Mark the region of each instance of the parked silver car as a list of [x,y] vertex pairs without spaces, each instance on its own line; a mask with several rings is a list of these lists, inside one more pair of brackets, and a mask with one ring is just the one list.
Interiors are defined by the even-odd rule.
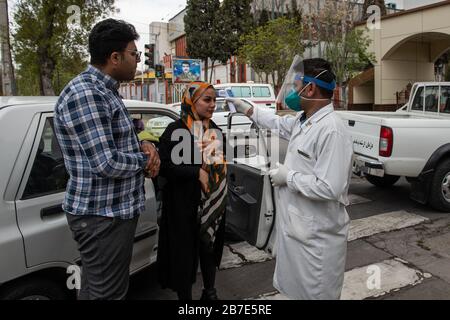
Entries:
[[[53,111],[57,97],[1,97],[0,102],[0,246],[0,299],[62,299],[74,297],[76,291],[70,285],[71,272],[80,264],[79,253],[61,207],[68,177],[61,152],[53,128]],[[228,226],[246,240],[260,248],[265,247],[271,233],[275,214],[271,187],[267,176],[261,174],[261,170],[267,163],[262,156],[246,153],[244,158],[229,164],[228,174],[229,186]],[[134,273],[152,264],[156,259],[158,228],[157,221],[161,209],[160,192],[152,179],[146,179],[146,210],[140,217],[136,233],[130,272]],[[179,118],[176,109],[160,104],[128,100],[125,104],[132,118],[148,123],[150,119],[163,118],[167,124]],[[267,153],[261,149],[262,155]]]

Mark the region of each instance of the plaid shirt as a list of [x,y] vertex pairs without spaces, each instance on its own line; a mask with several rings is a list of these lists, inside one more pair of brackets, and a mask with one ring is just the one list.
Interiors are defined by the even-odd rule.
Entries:
[[75,78],[65,87],[60,96],[55,107],[54,128],[63,154],[66,167],[70,177],[67,185],[63,208],[66,212],[76,215],[94,215],[130,219],[144,210],[145,193],[144,188],[144,174],[143,170],[147,161],[147,156],[140,152],[140,146],[133,124],[117,90],[120,83],[90,65],[86,70]]

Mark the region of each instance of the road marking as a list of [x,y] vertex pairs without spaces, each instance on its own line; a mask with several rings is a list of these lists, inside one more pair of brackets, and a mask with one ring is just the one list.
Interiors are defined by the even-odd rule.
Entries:
[[230,246],[232,251],[236,253],[242,257],[243,255],[245,262],[250,262],[254,263],[267,261],[273,259],[272,255],[262,250],[260,250],[246,242],[239,242],[241,243],[231,244]]
[[[361,300],[372,297],[378,297],[386,294],[392,291],[397,291],[407,286],[414,286],[421,283],[426,278],[430,278],[431,274],[424,274],[418,270],[408,267],[407,262],[397,258],[394,258],[370,265],[358,268],[345,272],[344,277],[344,282],[340,300]],[[252,299],[257,300],[288,300],[290,299],[277,291],[273,291],[259,296]],[[378,275],[374,274],[379,271],[379,282],[373,281]]]
[[[396,212],[391,212],[351,221],[349,230],[348,241],[352,241],[357,239],[366,237],[385,232],[388,232],[405,228],[420,224],[429,220],[424,217],[404,211],[394,211]],[[254,263],[266,261],[273,259],[272,255],[269,254],[262,250],[260,250],[246,242],[241,242],[229,245],[224,247],[224,251],[222,260],[221,269],[236,268],[248,263]]]
[[353,205],[365,203],[371,202],[373,200],[368,199],[358,195],[354,194],[348,194],[349,204],[349,205]]
[[406,212],[402,210],[403,211],[398,211],[381,214],[351,221],[349,232],[348,241],[350,241],[384,232],[387,232],[397,230],[409,227],[428,221],[430,219],[418,215]]
[[245,264],[252,263],[257,263],[267,261],[273,258],[270,254],[251,245],[246,242],[239,242],[239,243],[227,245],[224,246],[224,251],[222,257],[222,261],[219,269],[228,269],[233,268],[240,267]]
[[[345,272],[343,289],[341,296],[341,300],[360,300],[368,298],[381,296],[394,290],[396,291],[407,286],[414,286],[422,282],[425,277],[423,273],[418,270],[408,267],[399,259],[395,258],[371,265],[355,269]],[[376,282],[377,270],[379,270],[379,287]]]
[[220,266],[220,269],[227,269],[231,268],[238,267],[244,264],[244,262],[238,255],[231,252],[229,247],[228,246],[224,246],[222,258]]
[[276,291],[268,293],[264,294],[263,294],[255,298],[250,298],[245,300],[291,300],[286,296]]

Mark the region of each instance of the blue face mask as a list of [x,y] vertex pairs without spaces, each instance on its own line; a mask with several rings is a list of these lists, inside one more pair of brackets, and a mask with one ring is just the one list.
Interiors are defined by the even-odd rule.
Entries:
[[298,112],[302,110],[301,105],[301,98],[295,89],[291,89],[293,90],[285,97],[285,102],[286,104],[290,109]]

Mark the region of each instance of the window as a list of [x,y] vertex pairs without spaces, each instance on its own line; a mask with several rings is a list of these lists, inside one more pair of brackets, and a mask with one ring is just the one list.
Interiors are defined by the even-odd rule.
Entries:
[[423,102],[424,94],[423,87],[419,87],[416,92],[414,98],[411,109],[413,110],[422,111],[423,111]]
[[158,143],[161,136],[164,132],[168,125],[175,121],[171,117],[159,114],[153,114],[149,113],[137,114],[135,113],[130,116],[133,118],[133,122],[135,126],[136,132],[140,140],[146,140]]
[[439,95],[439,86],[427,86],[425,92],[425,111],[432,112],[437,112],[438,107]]
[[441,89],[440,109],[440,112],[443,113],[450,113],[450,87],[448,86],[442,86]]
[[234,96],[234,97],[243,98],[250,98],[251,96],[251,91],[250,87],[244,86],[232,86],[231,89]]
[[230,111],[229,108],[228,104],[223,101],[217,101],[216,104],[216,108],[214,112],[228,112]]
[[258,98],[261,97],[266,97],[270,98],[271,96],[270,89],[267,87],[262,86],[260,87],[253,87],[253,96]]
[[64,192],[69,176],[64,165],[64,161],[53,127],[53,118],[47,118],[44,127],[42,135],[39,141],[39,145],[34,159],[33,164],[22,199],[28,199],[59,192]]

